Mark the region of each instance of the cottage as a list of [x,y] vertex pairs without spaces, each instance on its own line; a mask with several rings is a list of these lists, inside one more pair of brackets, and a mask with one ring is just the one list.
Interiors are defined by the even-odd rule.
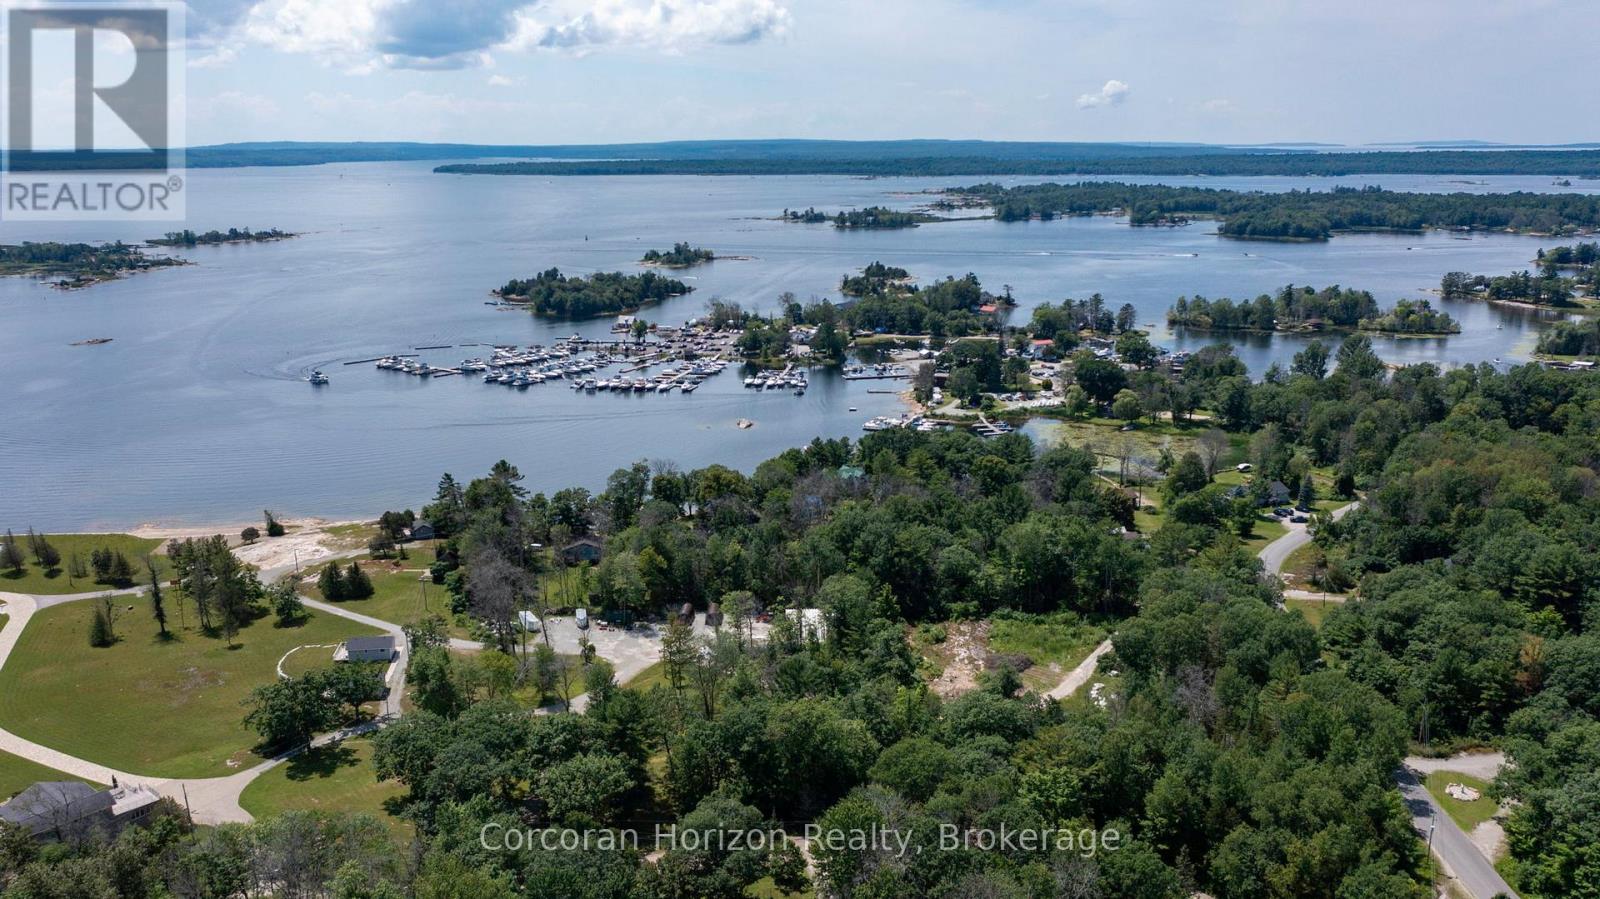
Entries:
[[1282,482],[1278,480],[1274,480],[1269,484],[1268,505],[1279,506],[1286,505],[1292,500],[1292,496],[1286,485]]
[[99,832],[112,837],[124,828],[147,818],[161,797],[143,785],[126,786],[114,784],[110,790],[100,790],[80,782],[42,782],[34,784],[0,806],[0,821],[20,827],[41,842],[54,842]]
[[392,660],[395,652],[395,641],[393,635],[352,637],[339,645],[334,654],[334,662],[374,662],[387,663]]
[[561,553],[566,565],[576,565],[582,563],[596,564],[601,560],[603,552],[603,541],[594,537],[586,536],[575,539],[562,548]]
[[420,520],[413,523],[409,531],[409,537],[413,540],[429,540],[434,539],[436,535],[435,530],[429,522]]

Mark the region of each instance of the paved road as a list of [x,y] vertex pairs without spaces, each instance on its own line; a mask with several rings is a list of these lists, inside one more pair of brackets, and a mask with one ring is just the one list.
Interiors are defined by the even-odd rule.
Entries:
[[[1517,896],[1495,870],[1492,864],[1472,841],[1437,804],[1422,784],[1418,774],[1434,770],[1454,770],[1491,780],[1504,760],[1502,754],[1483,754],[1444,760],[1406,759],[1406,766],[1395,772],[1395,779],[1412,819],[1413,826],[1424,840],[1428,839],[1429,829],[1433,830],[1432,851],[1450,875],[1476,899],[1493,899],[1496,895]],[[1312,540],[1306,526],[1291,524],[1289,533],[1268,544],[1258,553],[1268,574],[1279,576],[1288,556]],[[1284,596],[1292,598],[1321,598],[1322,594],[1308,591],[1290,590]],[[1332,516],[1338,520],[1359,504],[1353,502],[1334,511]],[[1328,601],[1344,601],[1344,597],[1329,595]]]
[[[78,778],[104,784],[112,783],[142,784],[189,806],[197,823],[214,824],[251,821],[253,817],[240,806],[239,797],[247,786],[259,776],[297,754],[298,750],[265,760],[252,767],[223,778],[171,779],[128,772],[66,754],[0,728],[0,749]],[[379,719],[317,738],[312,745],[319,746],[384,726],[399,716],[406,658],[404,637],[397,625],[349,612],[327,604],[307,599],[305,604],[325,612],[379,628],[397,636],[401,652],[385,676],[390,688]],[[37,597],[24,594],[0,593],[0,605],[10,619],[0,633],[0,668],[5,663],[34,613],[39,609],[104,596],[104,592]],[[139,590],[108,591],[118,595],[135,595]]]
[[[1263,562],[1267,573],[1276,576],[1280,575],[1283,567],[1290,555],[1311,542],[1312,538],[1307,525],[1285,522],[1285,526],[1289,529],[1288,533],[1267,544],[1257,555]],[[1333,511],[1332,516],[1335,520],[1341,519],[1351,511],[1359,506],[1359,502],[1352,502]]]
[[1395,778],[1406,806],[1411,815],[1413,826],[1425,841],[1428,837],[1429,829],[1433,827],[1432,852],[1462,887],[1477,899],[1491,899],[1498,895],[1517,896],[1478,848],[1433,799],[1415,772],[1405,766],[1395,771]]

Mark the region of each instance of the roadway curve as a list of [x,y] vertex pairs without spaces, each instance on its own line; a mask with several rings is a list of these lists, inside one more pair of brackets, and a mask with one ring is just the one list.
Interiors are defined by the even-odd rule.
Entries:
[[[300,748],[263,761],[252,767],[224,777],[184,779],[164,778],[128,772],[66,754],[0,728],[0,749],[81,779],[99,783],[142,784],[189,807],[197,824],[213,824],[251,821],[253,817],[238,804],[241,795],[253,780],[304,750]],[[306,606],[383,630],[395,636],[399,653],[385,675],[389,690],[380,716],[372,721],[320,736],[311,745],[320,746],[379,728],[399,717],[407,655],[405,636],[399,626],[305,598]],[[30,619],[39,609],[107,595],[137,595],[139,590],[43,596],[0,592],[0,608],[10,619],[0,633],[0,669],[4,666]]]
[[[1418,774],[1434,768],[1427,760],[1407,759],[1406,766],[1397,770],[1394,776],[1415,829],[1425,841],[1432,829],[1431,850],[1447,870],[1475,899],[1490,899],[1498,895],[1517,896],[1471,839],[1444,812],[1422,784]],[[1291,554],[1311,542],[1312,537],[1306,526],[1289,523],[1290,532],[1270,543],[1258,553],[1266,571],[1274,577],[1281,577],[1282,568]],[[1324,598],[1333,602],[1343,602],[1346,597],[1299,590],[1284,590],[1287,598]],[[1351,503],[1334,511],[1333,516],[1337,521],[1360,504]],[[1485,758],[1503,763],[1503,756]],[[1494,773],[1490,772],[1484,779],[1493,779]]]

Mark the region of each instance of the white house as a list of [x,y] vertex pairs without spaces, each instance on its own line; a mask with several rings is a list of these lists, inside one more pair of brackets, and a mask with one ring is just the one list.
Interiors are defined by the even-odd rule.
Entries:
[[395,639],[389,635],[367,636],[351,638],[340,644],[333,655],[336,662],[376,662],[387,663],[392,660],[395,652]]

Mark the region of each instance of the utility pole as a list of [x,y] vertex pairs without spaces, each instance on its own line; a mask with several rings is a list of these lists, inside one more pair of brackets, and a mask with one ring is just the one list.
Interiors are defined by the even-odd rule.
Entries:
[[1437,811],[1436,808],[1431,811],[1429,822],[1429,827],[1427,839],[1427,848],[1430,854],[1434,835],[1436,827]]

